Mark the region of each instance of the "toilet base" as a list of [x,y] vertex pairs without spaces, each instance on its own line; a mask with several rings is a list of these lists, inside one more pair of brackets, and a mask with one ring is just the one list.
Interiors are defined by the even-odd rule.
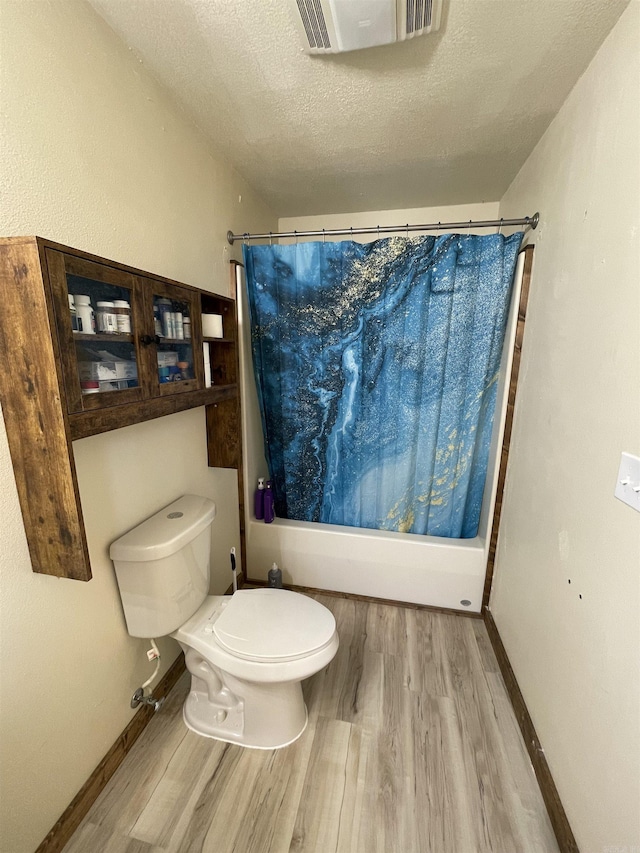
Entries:
[[270,750],[286,747],[295,742],[305,732],[308,721],[308,714],[305,706],[304,711],[304,722],[302,727],[291,739],[281,742],[268,744],[251,742],[243,736],[238,736],[231,732],[225,731],[220,727],[211,725],[207,720],[198,719],[198,713],[196,709],[197,702],[188,705],[191,693],[183,707],[183,719],[186,726],[197,735],[253,749]]
[[299,738],[306,728],[308,717],[300,682],[272,683],[247,682],[219,670],[192,649],[188,649],[186,656],[187,667],[192,675],[191,689],[183,708],[183,718],[188,728],[200,735],[247,747],[259,749],[277,749],[287,746]]

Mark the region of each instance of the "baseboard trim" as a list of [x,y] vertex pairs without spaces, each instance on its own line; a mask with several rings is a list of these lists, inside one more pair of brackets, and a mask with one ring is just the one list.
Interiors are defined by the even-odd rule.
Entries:
[[[371,603],[390,605],[407,609],[422,610],[449,615],[453,615],[476,619],[483,619],[482,614],[477,612],[447,608],[389,599],[384,599],[375,597],[330,590],[296,585],[285,585],[285,589],[308,594],[319,594]],[[243,583],[252,586],[264,587],[268,584],[265,580],[248,579],[243,579]]]
[[486,628],[496,657],[537,779],[561,853],[579,853],[578,847],[563,807],[554,781],[530,715],[493,617],[489,609],[484,609],[483,615]]
[[[35,853],[59,853],[69,840],[111,777],[132,747],[154,714],[153,710],[148,706],[144,706],[135,715],[95,769],[87,781],[38,847]],[[171,689],[185,670],[184,655],[180,654],[160,681],[154,691],[157,696],[166,695]]]

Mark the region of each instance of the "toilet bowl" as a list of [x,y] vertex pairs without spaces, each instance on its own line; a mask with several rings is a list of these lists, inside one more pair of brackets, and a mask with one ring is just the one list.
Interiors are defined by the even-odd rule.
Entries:
[[232,596],[208,596],[211,528],[215,515],[215,505],[208,499],[187,494],[125,534],[111,545],[110,555],[113,560],[128,631],[132,636],[149,638],[170,635],[180,643],[191,678],[191,689],[182,711],[186,725],[198,734],[249,747],[269,749],[284,747],[299,737],[306,727],[307,715],[300,683],[326,666],[336,654],[339,642],[333,614],[317,601],[297,593],[278,589],[239,590]]
[[182,711],[186,725],[199,734],[251,747],[269,749],[287,746],[301,735],[307,725],[307,715],[300,682],[319,671],[331,661],[339,646],[333,614],[316,601],[294,592],[271,589],[239,590],[232,597],[208,596],[195,614],[172,635],[183,647],[187,667],[192,676],[191,690]]

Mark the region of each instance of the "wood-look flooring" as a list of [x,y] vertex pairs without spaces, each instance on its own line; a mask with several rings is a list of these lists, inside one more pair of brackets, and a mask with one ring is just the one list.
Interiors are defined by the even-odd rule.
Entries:
[[482,620],[317,594],[336,616],[341,646],[330,666],[304,684],[310,723],[301,738],[288,748],[271,751],[250,750],[197,736],[184,727],[180,710],[189,687],[188,674],[182,677],[64,849],[64,853],[557,853],[558,847]]

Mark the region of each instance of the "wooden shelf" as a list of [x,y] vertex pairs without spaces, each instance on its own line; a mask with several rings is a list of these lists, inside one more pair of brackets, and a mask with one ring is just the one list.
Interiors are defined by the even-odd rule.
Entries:
[[237,385],[223,385],[154,399],[137,404],[129,404],[73,414],[69,416],[70,431],[72,440],[83,438],[182,411],[199,406],[211,405],[238,395]]
[[234,344],[236,343],[234,339],[226,337],[221,338],[215,337],[203,337],[203,342],[217,343]]
[[208,406],[239,395],[237,384],[217,384],[210,387],[173,395],[155,398],[141,403],[126,403],[118,405],[117,396],[120,391],[106,392],[112,395],[113,405],[105,408],[69,414],[70,440],[76,440],[167,415],[199,406]]
[[73,332],[73,339],[77,342],[93,342],[98,341],[102,342],[121,343],[126,342],[133,343],[134,339],[132,334],[104,334],[100,333],[92,334]]

